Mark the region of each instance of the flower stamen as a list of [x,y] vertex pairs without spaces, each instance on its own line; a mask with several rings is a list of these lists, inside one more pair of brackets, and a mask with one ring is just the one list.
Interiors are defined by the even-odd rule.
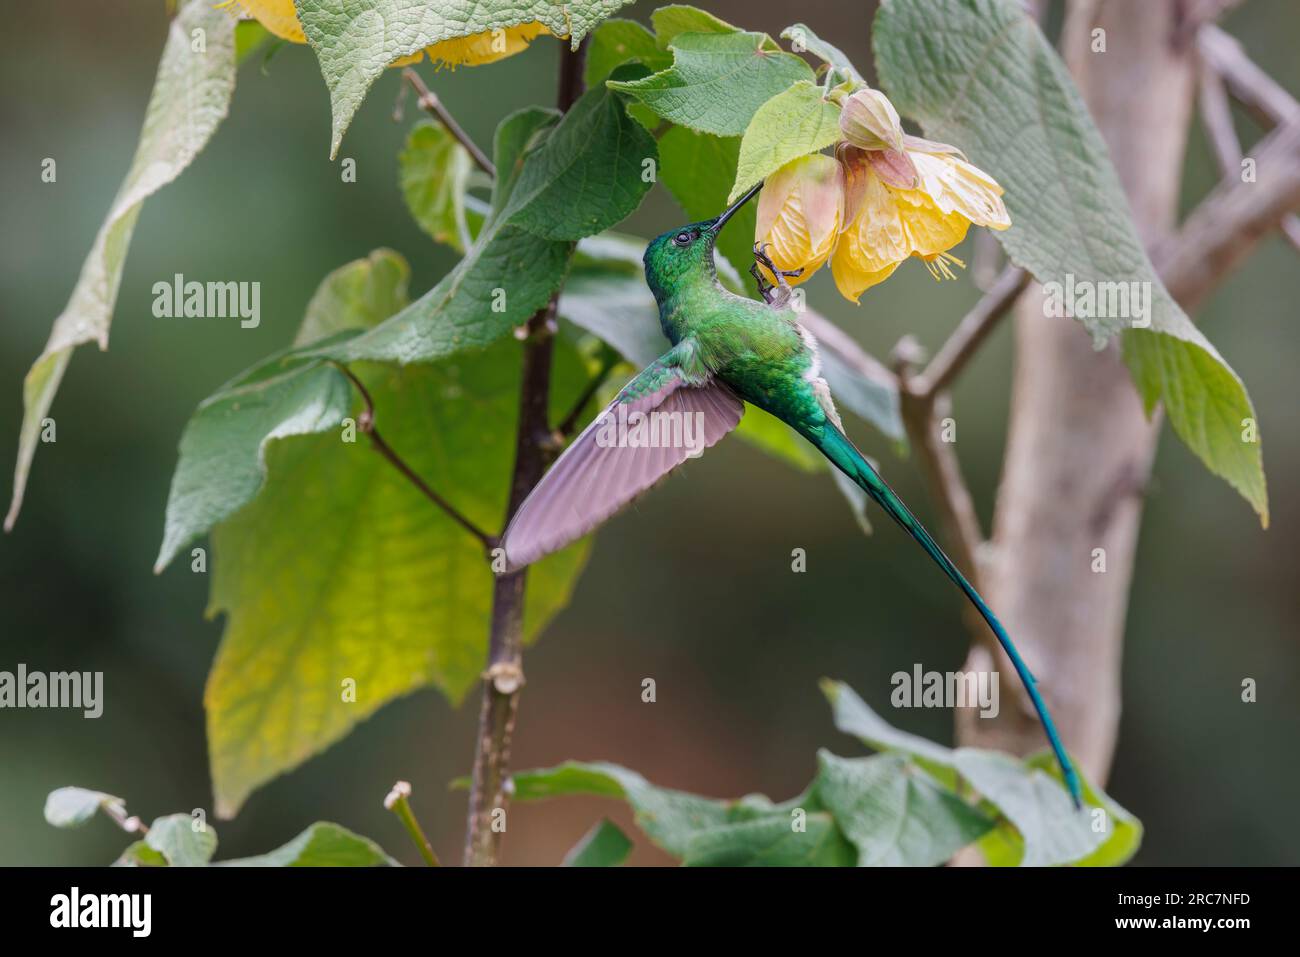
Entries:
[[941,281],[945,279],[955,280],[957,277],[948,264],[951,263],[962,269],[966,268],[964,262],[960,259],[947,252],[941,252],[930,255],[924,255],[920,257],[923,261],[927,269],[936,281]]

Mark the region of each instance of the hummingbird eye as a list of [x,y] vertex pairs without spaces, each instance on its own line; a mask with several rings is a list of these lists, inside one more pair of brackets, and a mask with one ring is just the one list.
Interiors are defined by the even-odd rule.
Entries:
[[690,244],[694,237],[689,231],[684,231],[679,233],[675,236],[673,241],[677,246],[684,247]]

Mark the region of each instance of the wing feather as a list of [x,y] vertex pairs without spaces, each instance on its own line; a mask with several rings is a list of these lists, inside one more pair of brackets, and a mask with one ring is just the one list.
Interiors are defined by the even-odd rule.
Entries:
[[[613,516],[691,456],[716,443],[739,424],[745,405],[726,385],[710,377],[683,370],[673,350],[634,378],[573,442],[548,471],[511,520],[502,540],[509,571],[523,567],[573,542]],[[669,413],[672,435],[684,437],[688,427],[694,442],[673,441],[634,446],[619,440],[618,422],[635,423],[634,414]]]

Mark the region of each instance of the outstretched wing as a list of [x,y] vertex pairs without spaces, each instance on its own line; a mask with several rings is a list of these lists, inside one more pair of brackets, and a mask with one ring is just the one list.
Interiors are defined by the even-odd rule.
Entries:
[[571,444],[536,486],[512,519],[502,539],[509,571],[525,566],[585,535],[623,508],[684,461],[710,447],[737,426],[744,412],[744,403],[723,384],[705,373],[690,368],[690,348],[677,347],[639,373]]

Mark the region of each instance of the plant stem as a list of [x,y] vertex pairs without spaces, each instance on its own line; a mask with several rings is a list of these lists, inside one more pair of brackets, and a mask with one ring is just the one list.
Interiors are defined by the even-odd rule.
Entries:
[[136,816],[128,815],[124,806],[111,803],[102,804],[102,811],[119,827],[128,834],[144,837],[148,832],[149,828]]
[[583,411],[608,379],[612,371],[618,364],[620,360],[617,356],[608,356],[602,363],[600,368],[584,389],[567,414],[556,427],[555,432],[560,445],[574,433]]
[[[500,839],[505,823],[509,759],[520,694],[524,681],[522,666],[523,611],[526,570],[498,576],[494,583],[488,661],[484,676],[483,693],[468,810],[464,864],[489,867],[498,863]],[[512,516],[542,476],[548,459],[550,382],[557,292],[546,307],[534,314],[527,322],[515,459],[507,515]],[[585,44],[576,51],[564,47],[560,60],[557,106],[566,112],[581,93]]]
[[481,529],[424,481],[404,459],[382,438],[375,424],[376,415],[372,397],[367,388],[353,372],[341,363],[332,363],[348,378],[363,399],[365,409],[358,421],[358,428],[369,437],[374,448],[426,497],[441,509],[454,521],[478,540],[489,553],[496,545],[496,539]]
[[491,177],[495,178],[495,167],[489,157],[468,135],[446,108],[438,96],[430,90],[416,71],[408,67],[403,70],[402,76],[416,92],[418,105],[440,121],[453,136],[466,150],[479,168]]
[[1007,267],[992,284],[987,292],[962,320],[921,375],[913,379],[913,391],[925,397],[931,398],[947,390],[989,334],[1007,313],[1029,283],[1030,277],[1028,272],[1017,267]]
[[440,866],[440,862],[414,814],[408,799],[412,792],[411,785],[405,781],[397,781],[384,800],[384,807],[393,812],[403,824],[425,863],[430,866]]

